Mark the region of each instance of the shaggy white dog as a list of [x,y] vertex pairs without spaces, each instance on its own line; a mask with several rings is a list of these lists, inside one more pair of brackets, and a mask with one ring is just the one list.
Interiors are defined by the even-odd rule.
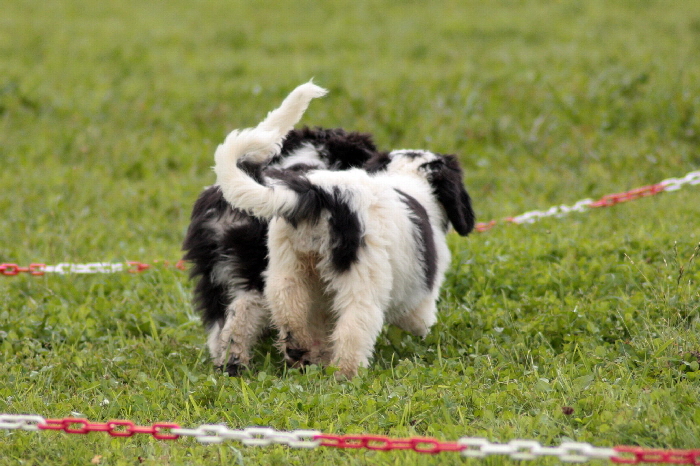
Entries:
[[436,300],[451,257],[444,237],[450,224],[463,236],[473,229],[475,220],[469,196],[462,185],[462,173],[455,156],[436,154],[428,151],[404,150],[376,155],[361,169],[343,171],[311,170],[307,172],[269,171],[254,178],[240,168],[246,164],[261,164],[279,153],[284,137],[300,119],[312,99],[326,95],[326,90],[308,82],[298,87],[255,128],[232,131],[215,152],[217,183],[224,197],[233,207],[270,221],[268,237],[269,263],[264,294],[274,325],[279,331],[278,343],[288,362],[295,364],[315,363],[337,365],[340,376],[351,377],[370,361],[376,339],[384,323],[390,323],[423,338],[436,320]]

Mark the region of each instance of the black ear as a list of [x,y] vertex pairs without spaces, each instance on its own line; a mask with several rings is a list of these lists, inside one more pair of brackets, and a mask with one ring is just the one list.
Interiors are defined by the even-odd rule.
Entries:
[[338,170],[344,170],[361,167],[366,161],[376,154],[377,150],[371,135],[357,132],[347,132],[340,128],[323,128],[319,127],[313,128],[305,127],[301,129],[293,129],[286,136],[280,153],[287,154],[306,144],[311,144],[318,148],[322,148],[322,152],[329,169]]
[[329,135],[325,144],[330,166],[336,167],[341,170],[362,167],[364,163],[377,153],[377,149],[372,140],[371,136],[368,134],[353,132],[348,133],[340,129],[328,130]]
[[470,197],[463,184],[463,174],[456,155],[444,155],[438,160],[425,164],[428,174],[428,179],[439,202],[443,205],[449,220],[456,232],[462,236],[467,236],[475,227],[475,215],[471,203]]
[[364,163],[363,168],[365,170],[369,173],[375,173],[386,170],[391,160],[387,152],[380,152],[377,153]]

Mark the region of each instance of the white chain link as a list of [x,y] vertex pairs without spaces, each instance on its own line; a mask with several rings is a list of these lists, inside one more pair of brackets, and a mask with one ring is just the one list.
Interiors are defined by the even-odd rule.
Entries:
[[558,447],[545,447],[536,441],[524,440],[512,440],[506,444],[492,443],[483,438],[462,437],[457,443],[466,447],[461,453],[464,457],[483,458],[489,455],[506,455],[516,460],[530,460],[545,456],[555,456],[564,462],[582,462],[592,459],[610,459],[616,455],[615,449],[595,447],[587,443],[575,442],[564,442]]
[[314,436],[321,434],[321,431],[309,430],[297,430],[289,432],[277,431],[271,428],[263,427],[251,427],[240,430],[230,429],[226,425],[210,424],[206,424],[194,429],[183,429],[181,428],[171,429],[171,433],[182,436],[188,436],[195,437],[200,443],[220,443],[227,439],[240,441],[247,446],[267,446],[273,444],[287,445],[294,448],[317,448],[320,444],[320,440],[314,440]]
[[38,425],[45,423],[45,418],[37,415],[22,415],[0,414],[0,429],[17,429],[31,431],[35,431],[39,430]]
[[56,265],[47,265],[41,268],[42,271],[48,273],[66,274],[71,273],[82,274],[115,273],[125,271],[125,264],[120,263],[100,262],[94,263],[77,264],[73,263],[60,263]]
[[528,223],[533,223],[539,219],[544,217],[548,217],[552,216],[561,217],[572,212],[584,212],[593,201],[592,199],[583,199],[570,206],[565,205],[555,206],[545,211],[538,211],[538,210],[527,212],[509,219],[509,221],[517,224]]
[[700,184],[700,171],[689,172],[684,178],[671,178],[661,181],[659,184],[663,186],[665,191],[674,191],[679,189],[685,184],[695,185]]

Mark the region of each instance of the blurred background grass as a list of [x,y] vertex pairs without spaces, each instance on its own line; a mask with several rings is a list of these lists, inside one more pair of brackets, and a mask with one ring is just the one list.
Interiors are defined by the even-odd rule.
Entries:
[[5,4],[0,26],[0,156],[3,160],[0,231],[4,239],[0,256],[15,260],[88,260],[98,248],[106,254],[175,257],[190,205],[201,187],[211,183],[212,149],[229,129],[254,124],[294,86],[311,78],[332,91],[328,98],[313,105],[304,123],[372,132],[381,148],[423,147],[461,155],[481,220],[632,187],[683,173],[700,164],[699,78],[700,7],[694,3],[574,1],[432,2],[299,2],[268,5],[250,2],[55,2],[44,4],[22,0]]

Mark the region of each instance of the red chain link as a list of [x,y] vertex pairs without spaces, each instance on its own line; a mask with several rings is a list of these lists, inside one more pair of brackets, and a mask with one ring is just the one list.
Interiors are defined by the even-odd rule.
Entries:
[[320,445],[327,447],[356,449],[363,448],[371,450],[385,451],[394,450],[412,450],[421,453],[435,454],[447,451],[461,451],[467,447],[454,442],[445,442],[430,438],[393,439],[385,436],[367,435],[343,435],[321,434],[314,436],[314,440],[321,440]]
[[137,426],[132,421],[118,420],[113,420],[106,423],[92,423],[83,418],[63,418],[61,419],[46,419],[44,424],[38,424],[38,428],[44,430],[61,430],[67,433],[74,434],[86,434],[90,432],[107,432],[110,436],[119,437],[129,437],[135,434],[148,434],[157,439],[164,440],[171,440],[178,439],[180,435],[167,433],[167,429],[176,429],[181,427],[177,424],[173,423],[155,423],[150,426]]
[[152,264],[157,264],[161,263],[165,266],[168,267],[172,266],[180,270],[185,271],[187,268],[185,264],[186,264],[184,260],[179,260],[174,264],[173,265],[171,261],[167,260],[162,261],[158,260],[154,260]]
[[43,275],[44,273],[45,264],[33,263],[26,267],[21,267],[16,264],[2,263],[4,264],[0,264],[0,275],[14,276],[20,273],[28,273],[32,275]]
[[478,232],[484,232],[489,230],[494,227],[497,223],[497,221],[495,220],[491,220],[490,222],[484,223],[477,223],[475,230]]
[[591,208],[612,206],[619,203],[626,202],[640,198],[657,194],[665,190],[665,186],[661,184],[655,184],[638,188],[625,192],[606,195],[589,205]]
[[626,464],[653,463],[700,465],[700,449],[684,450],[676,450],[648,449],[639,447],[623,446],[614,447],[615,452],[630,454],[629,455],[612,457],[611,461],[615,463]]
[[[128,261],[127,263],[131,268],[127,271],[130,273],[139,273],[144,271],[150,268],[151,264],[142,263],[137,261]],[[162,264],[167,267],[174,267],[180,270],[186,270],[185,260],[178,260],[174,265],[171,261],[167,260],[162,261],[158,260],[155,260],[151,263],[154,265]]]
[[150,267],[150,265],[148,264],[142,263],[135,261],[127,261],[128,264],[131,268],[127,271],[130,273],[138,273],[142,272]]

